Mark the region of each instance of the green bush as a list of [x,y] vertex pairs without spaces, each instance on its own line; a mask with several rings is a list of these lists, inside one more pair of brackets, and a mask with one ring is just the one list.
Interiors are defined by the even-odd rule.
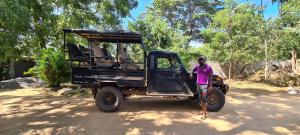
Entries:
[[70,77],[70,64],[64,58],[63,53],[52,48],[47,48],[49,49],[43,49],[42,52],[36,61],[36,65],[32,68],[27,71],[26,74],[31,74],[41,79],[46,82],[49,87],[59,87],[60,85],[60,83],[64,82],[69,81]]

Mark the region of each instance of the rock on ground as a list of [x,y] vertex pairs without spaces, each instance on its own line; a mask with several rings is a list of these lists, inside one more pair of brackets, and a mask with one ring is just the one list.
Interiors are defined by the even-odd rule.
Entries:
[[288,87],[288,94],[293,95],[297,95],[295,94],[300,93],[300,90],[297,89],[292,87]]
[[64,88],[60,89],[57,91],[59,95],[67,95],[72,93],[75,91],[71,88]]
[[43,86],[44,84],[45,83],[41,80],[37,78],[31,77],[18,77],[18,78],[7,80],[1,81],[0,84],[0,89],[10,89],[23,88],[27,88],[34,87],[34,88]]

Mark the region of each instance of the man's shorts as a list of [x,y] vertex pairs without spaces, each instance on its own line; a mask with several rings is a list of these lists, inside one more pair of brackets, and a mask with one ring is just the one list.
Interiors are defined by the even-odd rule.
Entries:
[[208,85],[205,85],[201,84],[203,85],[197,84],[197,92],[199,97],[199,101],[200,100],[205,103],[207,102],[208,92],[207,93],[208,89]]

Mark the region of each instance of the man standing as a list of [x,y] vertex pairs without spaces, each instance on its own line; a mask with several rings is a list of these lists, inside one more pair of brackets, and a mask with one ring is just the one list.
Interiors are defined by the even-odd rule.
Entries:
[[204,56],[200,56],[198,59],[198,63],[200,64],[193,69],[193,73],[197,72],[196,73],[197,75],[197,79],[196,83],[197,87],[197,92],[199,97],[200,103],[200,108],[202,108],[202,113],[200,109],[200,111],[199,115],[203,114],[202,115],[202,118],[203,120],[207,118],[206,111],[207,113],[207,102],[208,92],[210,93],[212,90],[212,72],[213,74],[212,68],[208,65],[206,63],[206,59]]

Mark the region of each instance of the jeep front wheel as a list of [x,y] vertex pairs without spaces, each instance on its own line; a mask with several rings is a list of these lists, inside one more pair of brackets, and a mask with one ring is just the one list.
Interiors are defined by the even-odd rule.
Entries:
[[118,88],[107,86],[109,87],[103,87],[99,89],[96,95],[95,101],[98,109],[104,112],[114,112],[118,110],[123,100],[123,96],[121,92]]
[[207,100],[207,110],[209,111],[216,112],[223,108],[223,107],[225,103],[225,97],[222,91],[218,88],[215,88],[214,86],[212,93],[209,94]]

